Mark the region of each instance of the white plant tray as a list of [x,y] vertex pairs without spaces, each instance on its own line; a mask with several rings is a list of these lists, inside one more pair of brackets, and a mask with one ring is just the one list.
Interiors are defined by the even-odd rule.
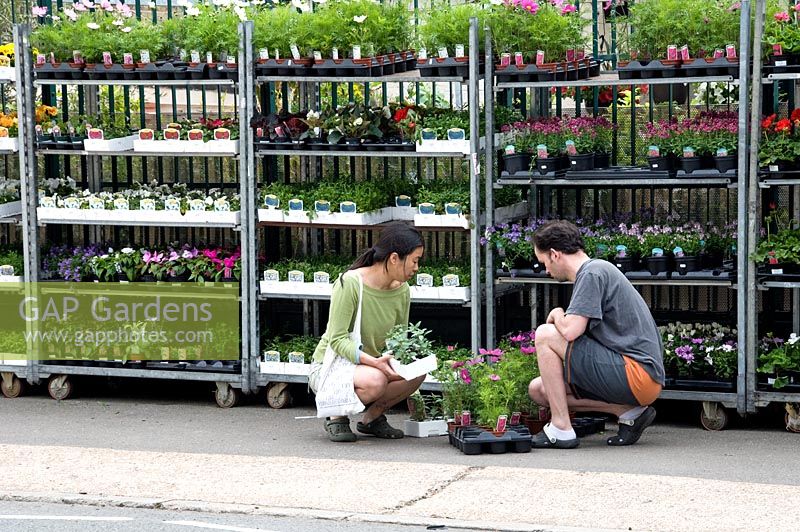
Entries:
[[398,221],[413,221],[417,211],[414,207],[391,207],[391,219]]
[[260,222],[284,222],[284,215],[283,210],[279,209],[273,209],[259,208],[258,211],[258,218]]
[[84,139],[83,143],[85,152],[113,152],[130,151],[134,149],[134,142],[138,139],[138,135],[132,135],[128,136],[110,139],[99,140],[95,139]]
[[134,152],[149,153],[162,155],[169,153],[183,153],[186,145],[188,141],[172,140],[142,140],[137,137],[134,141],[133,146]]
[[0,275],[0,283],[20,283],[24,282],[24,277],[22,276],[10,276]]
[[15,67],[11,67],[5,66],[7,67],[0,67],[0,81],[7,81],[14,82],[16,79],[16,71]]
[[444,300],[470,301],[471,297],[471,289],[468,287],[437,287],[439,294],[439,299]]
[[6,353],[0,353],[0,365],[11,366],[25,366],[28,362],[25,360],[21,360],[17,358],[10,358],[13,357],[18,357],[20,354]]
[[311,219],[306,211],[290,211],[292,210],[283,213],[283,221],[288,223],[305,224],[311,224]]
[[187,141],[179,141],[184,143],[184,152],[191,153],[209,153],[220,154],[237,155],[239,152],[239,142],[235,140],[212,140],[207,142],[203,141]]
[[410,286],[410,292],[411,300],[435,300],[440,298],[440,292],[438,287],[414,286]]
[[196,225],[201,224],[224,225],[240,225],[240,212],[190,211],[182,214],[178,211],[113,210],[87,209],[49,208],[38,207],[37,212],[38,221],[42,223],[55,222],[108,222],[123,223],[127,222],[138,223],[162,223]]
[[446,420],[434,420],[418,422],[409,419],[404,421],[404,432],[406,436],[421,438],[440,436],[447,435],[448,431]]
[[391,208],[384,208],[379,210],[362,213],[335,213],[321,214],[317,213],[316,217],[312,219],[312,224],[345,225],[375,225],[391,220]]
[[289,281],[261,281],[260,283],[260,293],[267,296],[274,295],[287,295],[310,296],[330,297],[332,292],[332,283],[299,282]]
[[401,364],[397,359],[390,359],[389,362],[393,370],[405,380],[411,380],[421,376],[426,375],[436,370],[438,366],[438,361],[435,353],[408,364]]
[[284,373],[288,375],[309,375],[310,369],[311,364],[305,364],[293,363],[284,363]]
[[450,227],[468,229],[469,227],[469,221],[464,215],[449,215],[427,214],[415,214],[413,219],[415,227]]
[[[463,140],[421,140],[416,143],[416,152],[421,153],[461,153],[466,155],[470,153],[470,142],[467,138]],[[479,143],[481,150],[486,146],[485,137],[481,137]],[[496,135],[495,139],[499,140]]]
[[18,152],[18,138],[14,137],[2,137],[0,140],[0,151],[5,152]]
[[16,215],[21,214],[22,210],[22,205],[20,200],[0,204],[0,218],[4,218]]
[[287,363],[279,362],[269,362],[259,361],[259,369],[260,373],[265,374],[286,374],[285,367]]

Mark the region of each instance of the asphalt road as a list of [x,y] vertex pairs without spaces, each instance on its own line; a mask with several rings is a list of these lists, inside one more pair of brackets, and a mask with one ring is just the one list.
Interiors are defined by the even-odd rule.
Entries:
[[[249,404],[226,410],[216,407],[210,385],[177,382],[124,380],[111,386],[77,383],[77,398],[59,403],[49,398],[41,388],[31,395],[13,400],[0,398],[0,444],[71,446],[150,451],[265,456],[282,456],[486,466],[503,466],[576,471],[635,473],[779,484],[797,485],[800,471],[796,456],[800,435],[786,432],[781,425],[783,416],[778,404],[753,419],[741,420],[733,413],[731,427],[721,432],[708,432],[698,426],[699,404],[686,402],[656,403],[660,416],[635,447],[611,448],[604,443],[608,434],[584,438],[580,448],[571,452],[537,451],[526,454],[465,456],[449,446],[445,437],[386,441],[364,438],[355,444],[331,444],[326,437],[318,419],[294,419],[298,416],[313,416],[313,407],[303,398],[302,387],[295,388],[295,402],[307,404],[281,410],[268,409],[263,397],[254,397]],[[405,415],[398,411],[389,420],[400,428]],[[614,423],[607,426],[613,433]]]
[[214,514],[198,512],[182,512],[129,508],[114,508],[90,506],[80,506],[46,503],[0,502],[0,529],[9,532],[103,532],[107,531],[122,532],[195,532],[216,530],[238,532],[343,532],[368,530],[372,532],[416,532],[425,531],[427,527],[419,526],[386,525],[375,523],[355,523],[330,520],[241,515],[237,514]]

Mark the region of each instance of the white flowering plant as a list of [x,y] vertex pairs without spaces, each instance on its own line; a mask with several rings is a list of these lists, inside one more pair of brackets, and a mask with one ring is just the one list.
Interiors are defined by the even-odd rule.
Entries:
[[16,201],[20,200],[20,181],[13,179],[2,179],[0,182],[0,204]]
[[668,376],[684,378],[696,378],[728,380],[735,378],[738,372],[737,330],[718,323],[704,324],[700,323],[690,324],[675,322],[659,328],[663,341],[665,370]]

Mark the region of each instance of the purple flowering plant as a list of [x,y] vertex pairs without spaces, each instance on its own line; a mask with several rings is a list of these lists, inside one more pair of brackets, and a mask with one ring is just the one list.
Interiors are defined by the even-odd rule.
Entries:
[[664,348],[664,362],[667,375],[674,377],[705,378],[730,380],[738,374],[737,330],[717,323],[705,324],[698,323],[690,324],[675,322],[659,328]]

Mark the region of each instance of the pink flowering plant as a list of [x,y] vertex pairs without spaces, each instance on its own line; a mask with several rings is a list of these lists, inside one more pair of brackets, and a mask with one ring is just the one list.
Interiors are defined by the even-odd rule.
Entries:
[[790,5],[786,9],[780,10],[769,9],[773,12],[767,16],[764,32],[764,54],[767,55],[774,53],[774,46],[779,45],[784,54],[793,54],[800,53],[800,30],[798,10],[800,6],[796,5]]
[[493,6],[488,19],[492,29],[493,46],[497,54],[522,52],[525,64],[535,64],[537,50],[545,51],[545,62],[555,62],[567,60],[567,49],[582,50],[586,47],[586,40],[582,33],[583,22],[574,1],[562,0],[506,0]]
[[733,112],[702,112],[694,117],[679,121],[675,120],[664,120],[654,123],[646,124],[642,135],[644,142],[640,143],[642,156],[646,155],[650,145],[659,147],[660,155],[682,156],[684,147],[693,147],[697,156],[709,156],[716,155],[719,149],[723,148],[730,155],[735,155],[738,145],[738,116]]

